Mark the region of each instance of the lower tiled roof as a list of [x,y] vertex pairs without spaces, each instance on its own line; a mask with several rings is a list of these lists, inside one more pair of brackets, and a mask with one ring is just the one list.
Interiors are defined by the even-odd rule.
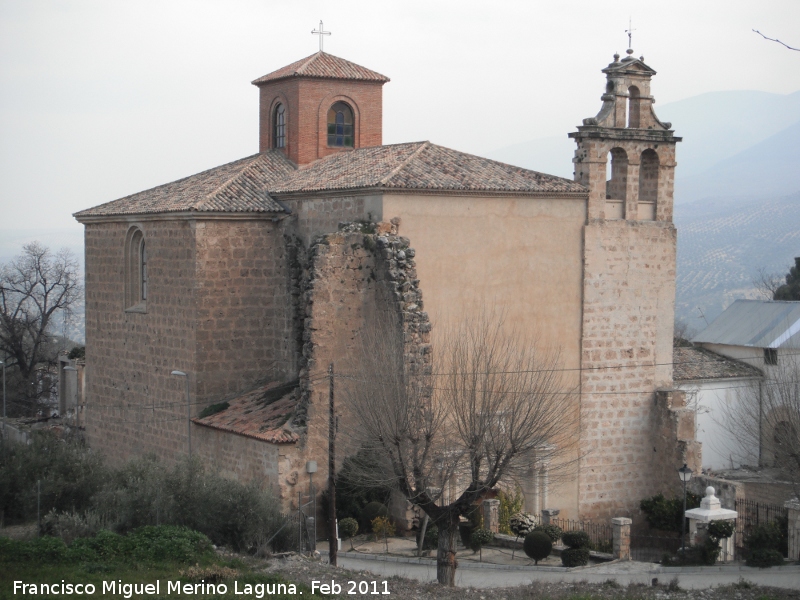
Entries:
[[733,378],[754,378],[762,376],[762,372],[757,368],[738,360],[723,356],[700,347],[674,347],[673,352],[673,380],[677,382],[684,381],[692,381]]
[[269,195],[269,187],[296,168],[281,151],[270,151],[238,160],[191,176],[82,211],[73,215],[79,220],[86,217],[125,215],[144,215],[148,214],[192,211],[201,212],[217,212],[276,213],[285,212],[284,208]]
[[[251,391],[228,402],[228,408],[204,418],[191,419],[194,423],[219,430],[238,434],[274,444],[285,444],[297,442],[300,436],[289,427],[289,422],[297,404],[294,390],[297,384],[288,386],[276,382],[272,382]],[[285,389],[288,391],[283,395],[279,394]]]

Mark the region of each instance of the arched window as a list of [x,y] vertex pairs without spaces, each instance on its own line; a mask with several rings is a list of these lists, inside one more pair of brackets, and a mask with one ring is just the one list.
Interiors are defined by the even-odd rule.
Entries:
[[352,109],[345,102],[335,102],[328,111],[327,119],[328,147],[354,147],[354,121]]
[[641,153],[639,176],[638,220],[656,220],[656,208],[658,193],[659,159],[657,154],[653,149],[648,149]]
[[280,102],[276,107],[274,112],[273,127],[273,148],[284,148],[286,144],[285,119],[285,106]]
[[625,205],[627,190],[627,183],[628,161],[627,153],[621,148],[613,148],[609,153],[609,160],[607,173],[605,215],[605,219],[625,219]]
[[640,128],[640,90],[635,86],[631,86],[628,91],[629,93],[628,121],[627,126],[629,128]]
[[144,312],[148,293],[148,276],[146,243],[142,230],[137,227],[133,227],[127,232],[124,257],[125,263],[125,284],[124,288],[125,300],[125,309],[135,312]]

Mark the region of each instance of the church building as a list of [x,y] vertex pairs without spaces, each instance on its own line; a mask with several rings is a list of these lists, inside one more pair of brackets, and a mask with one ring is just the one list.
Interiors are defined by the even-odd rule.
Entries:
[[468,319],[485,303],[501,307],[508,322],[560,348],[567,383],[577,389],[575,410],[580,413],[578,471],[573,479],[548,486],[547,465],[532,461],[523,489],[528,511],[558,507],[563,517],[590,518],[634,515],[641,498],[672,489],[679,478],[672,472],[684,463],[699,466],[699,449],[678,393],[672,392],[672,344],[675,292],[676,230],[672,222],[675,149],[680,138],[654,114],[650,83],[655,71],[630,53],[609,63],[600,112],[569,134],[576,142],[574,181],[512,166],[422,141],[388,145],[382,144],[382,92],[387,76],[321,51],[253,81],[259,92],[259,152],[234,162],[76,213],[85,228],[86,322],[85,424],[88,443],[117,462],[149,452],[169,461],[190,451],[226,475],[271,486],[289,506],[308,485],[307,463],[317,462],[316,483],[326,478],[328,431],[328,364],[345,373],[357,354],[361,333],[383,310],[397,313],[411,348],[409,360],[424,360],[435,346],[436,322]]

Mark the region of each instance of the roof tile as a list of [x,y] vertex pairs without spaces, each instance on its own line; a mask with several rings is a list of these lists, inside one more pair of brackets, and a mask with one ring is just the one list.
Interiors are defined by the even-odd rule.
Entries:
[[733,378],[754,378],[762,376],[761,370],[738,360],[723,356],[700,347],[674,347],[673,352],[673,361],[674,367],[673,378],[675,382]]
[[260,85],[265,83],[293,77],[306,77],[371,81],[383,83],[388,82],[389,78],[381,74],[336,56],[320,51],[312,55],[252,81],[253,85]]

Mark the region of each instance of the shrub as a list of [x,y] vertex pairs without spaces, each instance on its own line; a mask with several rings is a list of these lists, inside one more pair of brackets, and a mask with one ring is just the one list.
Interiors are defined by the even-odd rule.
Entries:
[[509,526],[511,531],[518,536],[525,536],[536,527],[536,521],[535,516],[520,512],[511,516],[509,520]]
[[497,499],[499,500],[499,512],[498,516],[499,524],[498,528],[500,533],[511,535],[513,532],[511,526],[511,517],[519,513],[524,508],[524,498],[520,488],[516,488],[513,494],[508,494],[501,490],[498,491]]
[[707,531],[710,536],[714,537],[718,540],[731,537],[735,529],[734,521],[713,521],[709,523]]
[[470,539],[470,547],[474,552],[481,551],[483,545],[490,543],[494,539],[494,535],[490,530],[479,528],[472,531]]
[[395,526],[388,517],[383,516],[379,516],[374,518],[371,523],[373,533],[375,533],[377,537],[382,537],[386,538],[395,534]]
[[526,535],[523,545],[524,550],[527,556],[535,561],[535,564],[538,565],[538,561],[547,558],[551,552],[553,543],[550,536],[542,530],[534,530]]
[[[645,514],[649,525],[653,528],[665,531],[681,532],[682,528],[682,521],[684,517],[683,510],[683,497],[676,497],[669,499],[665,498],[664,495],[660,493],[652,497],[645,499],[640,502],[640,508]],[[701,497],[693,493],[687,491],[686,502],[687,509],[695,508],[700,506]]]
[[780,552],[774,549],[759,548],[750,552],[746,562],[747,566],[765,568],[784,564],[784,559]]
[[342,537],[346,539],[354,537],[358,532],[358,523],[355,519],[351,518],[346,518],[339,521],[338,526],[339,532]]
[[[364,473],[383,472],[376,464],[376,454],[361,449],[357,454],[345,458],[341,468],[337,471],[336,482],[336,515],[339,520],[350,517],[359,521],[362,531],[367,531],[369,527],[369,521],[364,522],[361,518],[362,511],[369,503],[374,502],[381,504],[388,504],[392,488],[364,480]],[[327,502],[326,495],[323,502]]]
[[552,544],[555,544],[561,538],[563,534],[563,530],[559,527],[551,524],[552,525],[539,525],[534,527],[533,531],[540,531],[546,534],[551,540]]
[[59,513],[53,508],[42,520],[42,533],[60,538],[68,545],[78,538],[94,537],[100,530],[108,528],[107,520],[98,512],[90,509],[82,513],[75,511]]
[[561,558],[563,566],[568,567],[574,567],[588,565],[589,557],[589,552],[588,548],[582,547],[580,548],[570,548],[566,549],[561,552]]
[[208,537],[198,532],[185,527],[175,526],[146,526],[132,532],[124,538],[124,547],[127,554],[136,560],[151,562],[173,561],[178,562],[195,562],[203,558],[210,556],[213,551],[212,545]]
[[474,527],[472,523],[467,521],[467,522],[459,522],[459,534],[462,545],[469,548],[471,541],[471,537],[472,531]]
[[588,534],[584,531],[572,531],[570,532],[566,532],[562,534],[561,538],[564,544],[569,547],[575,549],[585,548],[587,549],[591,546],[591,541]]
[[748,553],[757,550],[774,550],[780,553],[784,556],[788,554],[788,523],[786,519],[782,519],[778,521],[757,525],[747,532],[744,539],[744,546]]
[[387,506],[378,502],[370,502],[362,509],[360,517],[360,525],[362,529],[369,530],[373,521],[377,517],[388,517],[388,510]]
[[423,550],[429,550],[436,549],[438,546],[438,526],[429,523],[425,533],[425,537],[423,543]]

